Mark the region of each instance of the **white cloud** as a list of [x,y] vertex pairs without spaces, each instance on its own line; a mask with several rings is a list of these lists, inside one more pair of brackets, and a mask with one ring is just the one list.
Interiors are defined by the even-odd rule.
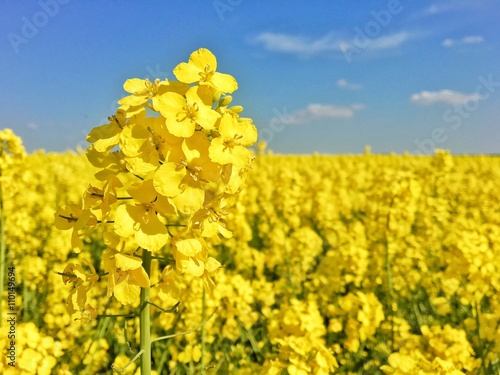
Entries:
[[316,39],[304,36],[292,35],[281,33],[264,32],[251,40],[252,42],[263,45],[266,50],[275,52],[288,53],[303,55],[312,55],[325,52],[345,52],[353,48],[359,50],[382,50],[395,48],[400,46],[411,39],[413,35],[405,31],[372,38],[366,35],[356,35],[352,38],[342,38],[336,37],[333,33],[329,33],[321,37]]
[[484,38],[481,36],[467,36],[462,39],[463,43],[468,44],[479,44],[484,42]]
[[347,80],[343,79],[339,79],[337,82],[337,86],[341,88],[344,88],[354,90],[361,89],[362,87],[362,85],[360,84],[348,82]]
[[445,13],[461,11],[466,11],[470,9],[474,9],[479,7],[484,6],[484,2],[477,0],[450,0],[444,1],[436,2],[424,9],[424,14],[431,16]]
[[298,36],[283,34],[265,32],[258,35],[254,40],[255,42],[263,44],[265,49],[271,51],[288,53],[309,54],[313,54],[328,51],[336,51],[340,49],[340,42],[334,38],[332,34],[328,34],[318,39],[313,39],[302,36]]
[[351,108],[355,111],[359,111],[364,109],[365,107],[364,105],[359,103],[354,103],[356,104],[353,104],[349,107]]
[[442,46],[446,47],[450,47],[463,45],[480,44],[484,42],[484,38],[482,36],[478,35],[473,35],[469,36],[466,36],[461,39],[455,40],[450,38],[446,39],[442,42]]
[[429,105],[440,103],[449,104],[463,104],[470,100],[479,100],[480,98],[479,94],[466,94],[458,92],[451,90],[446,89],[439,91],[423,91],[419,93],[413,94],[411,97],[411,101],[416,104]]
[[455,12],[468,12],[471,10],[484,9],[486,5],[492,1],[486,0],[439,0],[414,12],[409,18],[413,20],[418,20],[438,16],[445,16],[449,13]]
[[440,4],[436,3],[431,5],[425,9],[425,13],[429,15],[434,15],[451,11],[455,9],[455,7],[450,3],[442,3]]
[[447,47],[452,47],[455,43],[456,42],[452,39],[446,39],[442,42],[442,46]]
[[395,48],[398,47],[409,40],[411,36],[408,32],[404,31],[403,32],[395,33],[387,36],[383,36],[376,38],[368,45],[367,49],[377,49],[375,50]]
[[37,130],[39,128],[38,124],[31,122],[27,124],[26,127],[31,130]]
[[431,5],[426,7],[418,10],[411,14],[409,18],[409,19],[414,20],[418,20],[428,18],[447,11],[449,10],[449,7],[443,7],[443,4],[433,4]]
[[350,106],[339,106],[319,104],[309,104],[306,108],[298,110],[292,113],[289,119],[287,120],[289,124],[304,124],[319,120],[324,120],[342,118],[349,118],[353,117],[356,111],[360,111],[365,107],[361,104],[354,104]]
[[436,14],[441,12],[441,9],[437,4],[433,4],[427,8],[426,11],[429,14]]

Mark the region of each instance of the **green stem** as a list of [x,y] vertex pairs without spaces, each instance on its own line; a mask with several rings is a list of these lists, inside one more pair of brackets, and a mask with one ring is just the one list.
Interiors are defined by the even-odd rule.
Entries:
[[[203,324],[201,328],[201,374],[204,375],[206,374],[205,367],[205,324]],[[206,308],[206,293],[205,288],[203,288],[202,301],[202,322],[206,321],[205,320]]]
[[31,299],[28,296],[27,282],[26,284],[25,279],[25,269],[23,268],[21,273],[23,282],[22,283],[21,290],[22,296],[22,300],[25,308],[24,308],[22,320],[23,322],[27,322],[32,321],[31,316],[31,312],[32,304],[27,302]]
[[391,352],[394,351],[394,320],[393,311],[394,313],[393,306],[393,287],[392,276],[391,261],[391,257],[389,251],[389,246],[387,238],[386,241],[386,273],[387,277],[388,295],[388,305],[389,317],[391,321],[391,332],[390,336],[391,344],[390,349],[391,347]]
[[394,320],[394,312],[393,307],[394,295],[392,273],[392,261],[390,252],[389,247],[389,242],[388,235],[390,231],[391,210],[394,203],[395,197],[393,197],[389,206],[389,212],[387,216],[386,227],[386,234],[384,239],[386,251],[386,257],[385,262],[387,282],[388,294],[388,307],[389,317],[391,321],[391,333],[390,335],[391,344],[390,348],[392,353],[394,350],[394,337],[395,333]]
[[480,353],[479,353],[481,360],[481,367],[480,369],[482,370],[483,374],[487,374],[486,371],[486,356],[484,342],[481,336],[481,328],[480,324],[479,309],[476,301],[475,305],[475,312],[476,322],[477,330],[476,328],[478,339],[478,345]]
[[[141,288],[140,303],[142,310],[140,313],[140,349],[142,352],[140,364],[141,374],[144,375],[151,375],[151,359],[152,355],[151,351],[150,312],[150,287],[147,288]],[[151,261],[151,252],[143,248],[142,260],[144,261],[142,265],[148,275],[150,275]]]

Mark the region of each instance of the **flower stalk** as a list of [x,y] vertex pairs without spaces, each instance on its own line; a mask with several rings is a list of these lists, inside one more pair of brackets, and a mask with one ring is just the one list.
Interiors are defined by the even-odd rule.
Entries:
[[[150,310],[151,312],[150,303],[150,287],[141,288],[140,301],[141,310],[140,315],[140,348],[142,352],[140,363],[141,374],[144,375],[151,374],[152,367],[151,362],[152,355],[151,350],[151,341]],[[151,252],[145,249],[144,248],[142,255],[143,267],[149,278],[151,267]]]

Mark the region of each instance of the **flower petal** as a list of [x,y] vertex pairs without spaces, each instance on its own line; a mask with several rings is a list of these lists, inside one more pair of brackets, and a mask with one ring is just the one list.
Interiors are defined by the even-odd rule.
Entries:
[[189,63],[197,67],[198,69],[203,70],[208,66],[210,71],[215,71],[217,67],[217,63],[216,58],[212,52],[205,48],[201,48],[191,54],[189,59]]
[[172,198],[172,202],[178,210],[185,214],[190,214],[195,212],[202,208],[205,197],[204,191],[201,187],[193,186],[195,184],[188,184],[182,192],[182,193]]
[[129,283],[128,277],[114,286],[114,294],[118,301],[119,301],[123,304],[129,304],[136,301],[140,295],[140,286]]
[[135,220],[131,215],[128,209],[131,205],[120,205],[116,210],[115,216],[114,229],[115,233],[122,237],[126,238],[131,236],[134,234],[134,230]]
[[238,89],[238,85],[236,79],[232,76],[228,74],[218,73],[220,72],[215,72],[211,78],[210,83],[219,91],[223,93],[232,93]]
[[191,83],[196,82],[200,80],[200,69],[193,65],[185,62],[181,62],[173,71],[175,77],[180,81],[184,83]]
[[137,78],[133,78],[131,79],[127,79],[124,84],[123,87],[125,91],[132,94],[141,93],[145,91],[146,89],[146,85],[145,80]]
[[123,271],[133,270],[138,268],[142,266],[142,260],[139,258],[124,254],[118,253],[115,256],[116,264],[116,268],[118,268],[122,270]]
[[153,179],[153,184],[156,191],[162,195],[168,197],[172,197],[176,196],[182,192],[180,185],[182,181],[186,175],[186,169],[181,165],[176,164],[171,162],[167,162],[160,166],[156,172]]
[[139,246],[150,251],[155,252],[159,251],[169,240],[170,238],[168,231],[163,223],[158,219],[157,215],[153,211],[149,211],[147,215],[141,224],[139,230],[135,233],[135,238]]
[[187,256],[195,256],[200,252],[202,251],[202,244],[198,239],[192,238],[190,239],[186,239],[178,241],[175,242],[175,246],[178,252],[179,252]]

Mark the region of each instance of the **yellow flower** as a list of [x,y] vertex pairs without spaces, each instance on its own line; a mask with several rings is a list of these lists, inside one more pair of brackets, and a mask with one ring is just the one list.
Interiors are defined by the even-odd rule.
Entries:
[[235,194],[239,193],[244,183],[246,178],[246,174],[248,171],[249,167],[239,167],[233,164],[227,164],[223,166],[221,176],[222,174],[222,179],[225,185],[225,192],[228,194]]
[[171,303],[175,303],[180,300],[181,294],[180,281],[173,267],[169,265],[164,268],[160,277],[160,281],[158,285],[159,289],[159,297]]
[[99,278],[93,265],[87,260],[83,258],[83,262],[90,268],[91,271],[90,275],[86,273],[81,265],[73,263],[68,264],[65,268],[62,274],[64,284],[71,282],[75,283],[74,287],[67,298],[68,309],[71,314],[86,309],[87,294],[97,281]]
[[169,199],[157,193],[153,185],[153,179],[147,179],[132,184],[128,186],[127,191],[131,197],[140,202],[148,205],[158,213],[163,216],[172,215],[177,215],[175,208],[171,203]]
[[226,114],[221,119],[219,129],[220,137],[214,138],[211,143],[209,151],[210,158],[214,161],[222,165],[229,164],[233,164],[239,167],[243,167],[249,164],[253,158],[251,151],[246,148],[256,142],[257,138],[257,131],[251,120],[237,119],[230,115]]
[[169,85],[168,79],[161,81],[157,78],[153,83],[148,79],[143,80],[138,78],[133,78],[126,81],[123,86],[124,90],[132,94],[121,99],[117,102],[125,109],[142,105],[152,98],[157,95],[159,91],[164,87]]
[[207,49],[201,48],[191,54],[188,63],[180,63],[174,70],[174,74],[179,81],[187,83],[193,83],[208,84],[218,91],[225,93],[231,93],[239,88],[236,81],[231,75],[216,72],[217,65],[217,61],[214,55]]
[[188,273],[196,277],[202,276],[204,272],[204,264],[207,259],[208,252],[203,246],[199,239],[192,238],[188,239],[178,240],[173,242],[173,252],[176,263],[176,267],[179,273]]
[[118,109],[115,115],[108,118],[110,122],[107,124],[96,127],[91,130],[86,139],[88,143],[93,143],[93,147],[99,152],[103,152],[108,151],[118,144],[120,136],[121,131],[126,125],[126,113],[123,109]]
[[176,137],[169,132],[166,127],[164,118],[160,116],[156,118],[145,118],[137,121],[137,123],[127,128],[121,133],[120,140],[120,147],[126,158],[124,158],[128,171],[136,175],[145,176],[149,173],[157,169],[161,161],[167,160],[172,151],[179,148],[182,138]]
[[125,239],[133,235],[139,246],[153,252],[159,251],[168,241],[170,237],[165,225],[158,217],[158,213],[163,216],[171,215],[175,215],[176,211],[167,198],[158,194],[154,188],[152,178],[129,185],[127,191],[133,199],[140,203],[134,204],[128,204],[120,206],[116,209],[114,228],[116,234]]
[[205,205],[204,209],[198,211],[193,217],[192,221],[194,224],[194,228],[201,229],[201,235],[206,238],[211,238],[214,244],[220,244],[219,234],[226,238],[232,238],[232,233],[226,227],[225,217],[229,213],[224,209],[229,203],[234,201],[234,196],[224,196],[209,204],[211,205]]
[[111,250],[103,254],[103,258],[104,271],[109,272],[108,279],[108,285],[107,294],[108,298],[114,294],[118,301],[124,304],[129,304],[137,300],[140,294],[140,287],[149,288],[150,284],[148,275],[142,266],[142,259],[128,255],[122,254],[113,250]]
[[221,266],[219,262],[213,258],[208,256],[208,251],[207,244],[201,238],[189,238],[185,239],[173,240],[173,254],[176,261],[176,266],[177,272],[181,274],[186,273],[190,274],[196,277],[206,276],[216,271]]
[[125,156],[122,151],[114,151],[112,152],[108,151],[102,153],[96,150],[92,144],[86,151],[86,155],[88,160],[94,167],[101,168],[100,172],[95,173],[95,178],[100,181],[106,181],[110,175],[116,175],[128,172],[125,161],[124,162]]
[[[127,204],[119,206],[116,211],[114,226],[114,230],[120,237],[127,238],[133,235],[139,246],[153,252],[159,251],[169,240],[169,235],[164,223],[161,222],[157,215],[156,207],[161,202],[150,202],[148,203],[140,203],[135,205]],[[160,200],[165,203],[165,205],[169,203],[164,200]]]
[[209,142],[202,133],[196,132],[193,136],[184,140],[182,144],[182,153],[175,158],[172,155],[170,159],[175,161],[167,162],[160,166],[154,175],[153,182],[155,189],[162,195],[172,198],[172,201],[176,208],[183,213],[188,214],[195,212],[202,207],[205,199],[204,184],[211,182],[216,182],[220,177],[219,167],[209,159],[208,154]]
[[415,369],[417,365],[413,358],[409,356],[398,353],[392,353],[388,359],[389,365],[385,365],[380,368],[387,374],[412,374],[416,373]]
[[80,237],[87,235],[88,231],[81,233],[79,232],[85,227],[90,227],[89,231],[93,229],[97,224],[97,220],[94,214],[89,210],[82,210],[79,205],[72,204],[61,207],[54,215],[55,217],[55,225],[57,229],[66,230],[73,228],[71,243],[74,250],[78,252],[83,249],[83,243]]
[[174,92],[168,92],[159,97],[155,104],[155,110],[159,111],[166,119],[166,126],[169,132],[178,137],[190,137],[194,134],[197,124],[206,130],[211,130],[215,128],[215,124],[220,115],[215,111],[211,109],[212,103],[212,95],[210,89],[205,86],[194,86],[187,91],[184,96]]
[[12,130],[7,128],[0,131],[0,178],[5,174],[7,170],[15,164],[16,164],[26,156],[25,150],[20,137],[16,136]]
[[117,202],[117,194],[116,190],[124,185],[120,181],[115,175],[110,175],[102,189],[90,185],[85,192],[83,198],[83,209],[100,209],[102,213],[102,221],[106,221],[109,216],[111,208],[111,205]]

